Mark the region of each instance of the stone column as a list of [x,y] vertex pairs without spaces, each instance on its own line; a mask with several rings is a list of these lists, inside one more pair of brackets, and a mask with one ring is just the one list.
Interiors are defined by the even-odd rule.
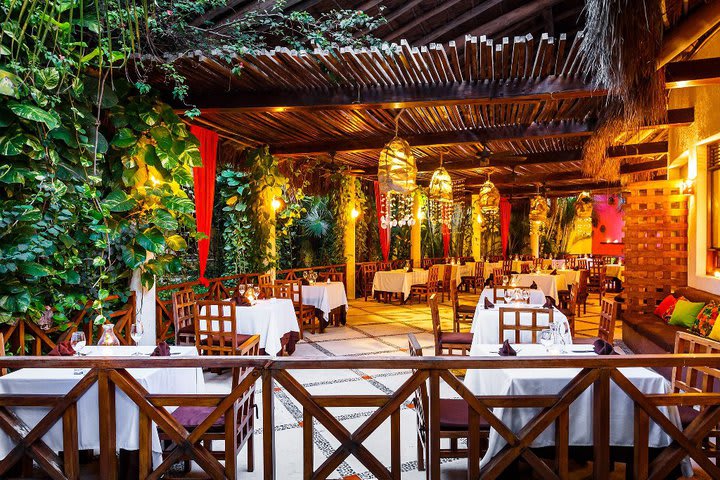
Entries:
[[472,195],[472,228],[473,232],[472,239],[472,252],[473,258],[478,262],[481,258],[482,224],[477,220],[481,219],[481,212],[478,206],[479,195],[477,194]]
[[141,270],[137,269],[133,271],[130,283],[130,288],[135,294],[135,308],[136,322],[141,322],[144,328],[144,333],[139,343],[141,345],[145,345],[156,346],[158,339],[156,337],[157,333],[156,328],[156,283],[149,289],[144,288],[141,281]]
[[530,243],[532,255],[537,258],[539,255],[540,240],[539,225],[533,225],[533,222],[531,222],[530,235]]
[[262,217],[267,218],[268,232],[268,242],[266,248],[266,253],[268,258],[272,259],[271,263],[266,265],[266,270],[264,273],[270,274],[273,282],[274,282],[276,274],[276,269],[273,261],[277,259],[276,244],[276,212],[273,206],[273,200],[275,199],[273,189],[267,188],[262,195],[262,204],[260,208],[262,209]]
[[351,176],[347,185],[347,192],[349,199],[344,213],[346,221],[344,235],[344,254],[346,265],[345,276],[347,299],[356,299],[355,283],[356,271],[356,219],[360,212],[356,211],[356,191],[355,178]]
[[416,190],[414,194],[413,217],[415,219],[415,223],[411,228],[411,242],[410,257],[412,258],[414,267],[421,267],[421,262],[422,251],[421,248],[421,223],[420,214],[422,206],[421,203],[421,197],[420,192]]

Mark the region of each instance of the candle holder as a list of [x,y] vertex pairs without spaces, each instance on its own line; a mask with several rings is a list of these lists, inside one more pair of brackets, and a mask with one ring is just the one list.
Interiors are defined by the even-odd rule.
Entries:
[[97,344],[99,346],[119,346],[120,342],[114,331],[114,324],[110,323],[103,325],[99,340]]

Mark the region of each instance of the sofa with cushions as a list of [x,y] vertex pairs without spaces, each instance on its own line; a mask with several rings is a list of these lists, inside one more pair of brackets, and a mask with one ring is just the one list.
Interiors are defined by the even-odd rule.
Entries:
[[[675,335],[677,331],[686,331],[691,330],[685,326],[668,324],[668,319],[659,314],[630,314],[625,312],[623,316],[622,335],[623,342],[636,354],[650,354],[673,353],[675,344]],[[707,305],[714,303],[720,305],[720,296],[701,290],[689,287],[683,287],[676,290],[673,295],[677,299],[683,297],[690,302],[701,302]],[[702,332],[697,331],[698,327],[697,322],[693,333],[710,335],[706,325]],[[657,369],[660,373],[670,379],[671,369]]]

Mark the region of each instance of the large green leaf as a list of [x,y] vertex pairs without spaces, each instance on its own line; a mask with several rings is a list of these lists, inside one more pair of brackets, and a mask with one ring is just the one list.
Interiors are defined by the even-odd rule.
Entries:
[[138,267],[145,261],[146,257],[146,253],[145,251],[135,247],[136,246],[132,245],[128,246],[122,246],[122,258],[127,267],[131,269],[134,269]]
[[60,80],[60,75],[57,69],[53,68],[44,68],[36,73],[36,83],[39,87],[44,88],[47,90],[52,90],[56,89],[59,84]]
[[150,221],[161,229],[167,231],[175,231],[178,227],[178,223],[171,213],[166,210],[158,209],[153,212]]
[[151,129],[150,133],[152,137],[156,142],[159,147],[164,150],[168,150],[172,149],[173,145],[173,140],[172,136],[170,132],[166,127],[162,126],[156,126]]
[[18,96],[18,89],[21,81],[18,77],[11,73],[4,70],[0,69],[0,95],[2,95],[17,98]]
[[184,213],[192,213],[195,208],[193,201],[187,198],[179,197],[171,196],[173,197],[164,197],[161,201],[162,204],[170,210],[179,212]]
[[113,147],[121,148],[121,149],[130,147],[137,142],[137,138],[132,131],[128,128],[121,128],[114,136],[111,143]]
[[59,116],[53,112],[49,112],[39,107],[26,102],[11,102],[7,105],[13,113],[22,118],[32,121],[45,124],[51,130],[58,127],[60,124]]
[[17,134],[15,135],[7,135],[0,136],[0,155],[7,156],[12,156],[17,155],[23,152],[23,147],[26,143],[26,139],[25,135],[21,134]]
[[121,190],[113,190],[106,198],[103,203],[111,212],[125,212],[133,209],[137,205],[137,201],[131,196]]
[[184,238],[179,235],[172,235],[165,240],[169,248],[175,251],[181,251],[187,249],[187,244]]
[[165,241],[164,236],[158,228],[153,227],[148,229],[147,229],[136,237],[137,243],[145,249],[154,253],[160,253],[165,245]]
[[8,184],[24,184],[26,175],[30,173],[29,169],[18,167],[14,167],[10,164],[0,165],[0,182]]
[[47,268],[35,262],[27,262],[29,263],[24,263],[19,266],[19,271],[27,275],[38,278],[43,277],[50,275],[51,271]]

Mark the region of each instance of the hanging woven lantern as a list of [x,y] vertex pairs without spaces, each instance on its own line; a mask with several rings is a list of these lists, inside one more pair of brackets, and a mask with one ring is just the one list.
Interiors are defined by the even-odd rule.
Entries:
[[534,234],[539,234],[543,225],[546,224],[549,210],[548,202],[546,198],[539,194],[530,199],[530,212],[529,216],[531,231]]
[[489,179],[482,185],[479,193],[478,204],[481,211],[484,215],[497,214],[499,210],[500,198],[500,193],[493,183]]
[[592,218],[593,202],[591,194],[588,192],[582,192],[577,198],[575,205],[576,221],[576,230],[578,235],[582,238],[588,237],[592,235]]
[[408,142],[397,136],[385,145],[380,154],[378,170],[378,181],[381,192],[386,193],[394,192],[402,194],[408,194],[413,192],[417,187],[416,182],[417,170],[415,159]]
[[453,199],[452,180],[448,172],[444,167],[441,166],[435,170],[432,176],[429,187],[429,196],[435,201],[443,203],[452,203]]

